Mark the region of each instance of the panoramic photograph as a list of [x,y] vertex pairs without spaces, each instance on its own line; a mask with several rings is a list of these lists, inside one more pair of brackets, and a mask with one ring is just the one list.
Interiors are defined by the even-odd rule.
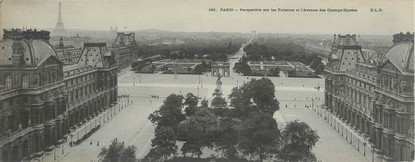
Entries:
[[260,1],[242,0],[167,0],[0,0],[0,162],[304,162],[381,162],[414,161],[414,0],[264,0]]

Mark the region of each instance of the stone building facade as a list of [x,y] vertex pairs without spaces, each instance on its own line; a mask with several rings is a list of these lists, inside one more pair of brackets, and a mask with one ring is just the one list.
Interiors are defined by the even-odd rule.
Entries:
[[362,55],[361,46],[358,45],[355,35],[343,35],[335,36],[330,59],[326,67],[326,81],[325,102],[326,108],[330,110],[346,123],[367,139],[368,145],[370,145],[377,157],[374,159],[380,159],[384,161],[410,161],[414,159],[414,105],[413,84],[414,80],[413,61],[413,34],[409,33],[400,33],[394,35],[394,44],[385,54],[380,57]]
[[115,58],[117,61],[117,67],[118,65],[119,69],[123,69],[128,67],[130,66],[132,61],[131,62],[132,56],[131,58],[131,53],[130,49],[126,46],[120,46],[118,47],[110,47],[109,50],[114,54]]
[[114,53],[119,69],[123,69],[130,66],[132,62],[132,60],[137,60],[137,55],[136,51],[137,45],[135,39],[135,33],[131,33],[117,32],[117,36],[112,45],[109,49],[110,49],[110,51]]
[[17,161],[31,159],[39,157],[45,152],[50,151],[57,145],[66,141],[72,129],[96,114],[116,103],[117,89],[117,84],[116,80],[117,68],[114,57],[108,51],[104,44],[86,43],[81,55],[77,64],[66,66],[59,60],[56,52],[49,42],[49,31],[30,31],[12,30],[6,31],[0,44],[0,157],[0,161]]
[[226,77],[230,77],[230,63],[228,62],[212,62],[211,67],[211,76],[217,76]]

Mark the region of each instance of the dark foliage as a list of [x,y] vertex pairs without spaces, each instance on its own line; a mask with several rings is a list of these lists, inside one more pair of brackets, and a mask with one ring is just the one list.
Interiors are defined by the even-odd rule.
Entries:
[[295,120],[296,121],[289,122],[282,133],[282,148],[280,153],[278,157],[287,161],[315,161],[317,160],[315,156],[312,152],[312,149],[318,141],[319,137],[316,131],[311,129],[306,123]]
[[101,151],[98,156],[99,160],[105,162],[136,162],[137,160],[135,153],[137,149],[136,146],[133,145],[129,146],[126,147],[124,143],[125,142],[118,142],[118,140],[116,139],[114,139],[108,148],[106,147],[101,148]]

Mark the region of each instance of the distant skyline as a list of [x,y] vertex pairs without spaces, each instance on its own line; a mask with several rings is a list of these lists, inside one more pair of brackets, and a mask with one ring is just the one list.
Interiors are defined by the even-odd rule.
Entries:
[[[414,0],[397,0],[393,1],[383,0],[345,0],[340,2],[336,0],[315,0],[311,1],[299,0],[264,0],[260,1],[240,0],[221,1],[215,0],[210,1],[204,0],[175,0],[163,1],[129,0],[62,0],[62,16],[65,29],[96,30],[108,31],[112,27],[118,26],[119,31],[126,30],[130,31],[137,30],[154,29],[179,32],[208,32],[212,31],[219,32],[240,32],[247,33],[254,29],[260,33],[314,34],[344,34],[348,33],[366,35],[390,35],[400,32],[414,32]],[[6,29],[28,27],[42,29],[53,29],[56,25],[58,18],[58,1],[54,0],[4,0],[1,4],[1,27]],[[210,12],[208,8],[216,8],[218,11],[220,7],[237,9],[292,8],[303,8],[312,9],[325,8],[340,8],[357,9],[358,12],[341,13],[327,12],[323,13],[285,12]],[[384,12],[370,12],[371,8],[381,8]]]

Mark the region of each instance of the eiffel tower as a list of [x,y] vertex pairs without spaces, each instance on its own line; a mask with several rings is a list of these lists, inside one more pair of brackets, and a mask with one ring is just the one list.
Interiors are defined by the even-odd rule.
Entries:
[[65,35],[66,31],[63,24],[62,20],[61,9],[61,2],[59,2],[59,10],[58,21],[55,28],[53,32],[55,34],[53,35],[58,35],[60,36]]

